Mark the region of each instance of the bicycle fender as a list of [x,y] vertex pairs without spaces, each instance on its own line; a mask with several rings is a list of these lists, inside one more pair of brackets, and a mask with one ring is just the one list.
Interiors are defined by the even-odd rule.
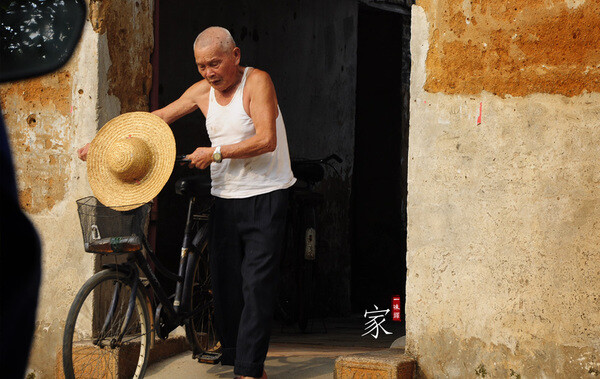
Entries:
[[155,340],[155,335],[154,316],[153,307],[147,290],[145,286],[141,281],[138,285],[138,289],[141,291],[147,307],[150,320],[150,349],[154,348]]
[[126,263],[122,264],[105,264],[101,267],[105,270],[117,271],[125,273],[129,277],[135,278],[138,282],[137,289],[141,291],[147,307],[150,320],[150,328],[151,332],[150,337],[150,349],[154,348],[155,340],[154,316],[153,307],[148,292],[144,284],[140,281],[138,273],[133,270],[133,267],[129,264]]

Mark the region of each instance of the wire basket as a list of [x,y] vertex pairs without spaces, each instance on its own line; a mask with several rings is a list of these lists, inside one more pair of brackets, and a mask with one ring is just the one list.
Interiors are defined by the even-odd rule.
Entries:
[[108,207],[102,204],[93,195],[77,200],[78,210],[86,252],[103,254],[116,253],[129,253],[141,250],[146,234],[148,218],[151,207],[151,203],[140,204],[136,208],[121,212],[118,207]]

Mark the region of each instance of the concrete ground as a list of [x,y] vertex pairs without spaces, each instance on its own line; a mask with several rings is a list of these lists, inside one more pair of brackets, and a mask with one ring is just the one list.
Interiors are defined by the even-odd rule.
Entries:
[[[387,335],[381,330],[376,340],[372,335],[360,336],[366,332],[365,327],[366,320],[360,315],[355,315],[350,317],[341,319],[311,320],[307,329],[306,333],[301,333],[295,326],[284,326],[277,322],[273,328],[271,342],[265,365],[268,377],[272,379],[296,378],[300,379],[309,378],[321,379],[333,377],[334,365],[335,360],[338,356],[384,349],[389,348],[392,344],[396,347],[404,347],[404,324],[387,321],[381,325],[391,334]],[[189,351],[155,363],[149,366],[146,377],[151,379],[184,378],[234,378],[233,367],[199,363],[191,358]]]

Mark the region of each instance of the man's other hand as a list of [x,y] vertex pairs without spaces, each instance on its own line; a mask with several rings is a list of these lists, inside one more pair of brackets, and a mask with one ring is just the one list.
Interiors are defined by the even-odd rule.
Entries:
[[86,161],[87,159],[88,152],[90,147],[90,143],[88,143],[77,151],[79,159],[83,160],[81,161]]
[[215,148],[211,147],[199,147],[191,154],[186,157],[190,160],[189,168],[206,169],[213,161],[212,155],[213,155]]

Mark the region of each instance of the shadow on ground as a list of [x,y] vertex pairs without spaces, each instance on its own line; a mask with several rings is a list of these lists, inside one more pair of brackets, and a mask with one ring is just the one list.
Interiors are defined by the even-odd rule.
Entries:
[[[273,379],[284,378],[306,378],[331,377],[334,365],[335,357],[271,357],[267,358],[265,366],[269,377]],[[234,375],[232,366],[214,366],[205,372],[212,375],[216,378],[232,378]]]

